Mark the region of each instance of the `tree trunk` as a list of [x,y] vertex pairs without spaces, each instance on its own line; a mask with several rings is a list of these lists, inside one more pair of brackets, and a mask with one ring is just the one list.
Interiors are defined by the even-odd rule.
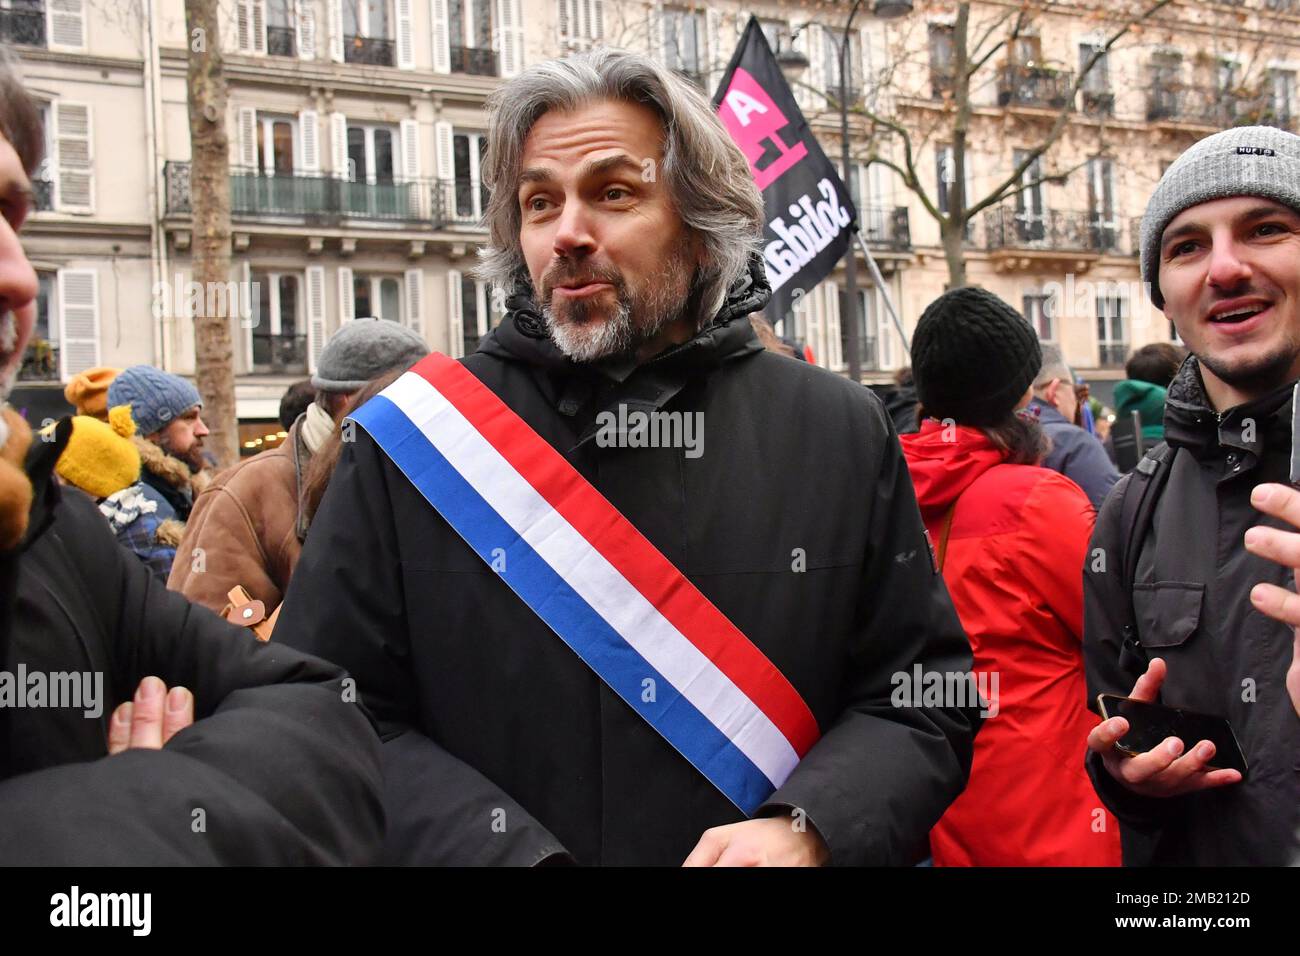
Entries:
[[941,238],[949,274],[948,288],[958,288],[966,285],[966,270],[963,223],[959,222],[956,217],[949,217],[949,221],[941,226]]
[[236,299],[241,305],[249,290],[239,288],[237,297],[224,294],[231,286],[231,236],[228,138],[226,130],[227,90],[222,70],[218,0],[185,0],[188,53],[188,108],[191,143],[191,200],[193,213],[192,279],[203,291],[202,304],[194,316],[197,383],[204,405],[202,416],[211,433],[206,442],[221,468],[236,463],[239,458],[230,309]]

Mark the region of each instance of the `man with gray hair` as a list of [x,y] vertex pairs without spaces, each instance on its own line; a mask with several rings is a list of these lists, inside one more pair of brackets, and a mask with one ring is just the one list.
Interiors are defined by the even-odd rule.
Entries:
[[1033,384],[1033,396],[1029,406],[1038,417],[1044,431],[1051,440],[1052,446],[1042,465],[1058,472],[1073,480],[1087,495],[1094,508],[1100,508],[1107,495],[1119,478],[1119,474],[1100,442],[1085,429],[1075,424],[1079,403],[1075,392],[1073,375],[1057,346],[1042,344],[1043,365]]
[[968,675],[971,652],[935,567],[890,419],[870,391],[824,370],[764,350],[747,320],[771,295],[757,251],[764,212],[749,164],[701,93],[648,57],[603,49],[534,66],[493,94],[485,169],[492,191],[483,272],[507,298],[507,318],[461,363],[433,354],[363,407],[315,521],[285,603],[275,638],[350,667],[384,734],[388,861],[448,864],[601,864],[782,865],[914,863],[928,855],[928,831],[966,782],[977,702],[917,695],[895,705],[899,679]]

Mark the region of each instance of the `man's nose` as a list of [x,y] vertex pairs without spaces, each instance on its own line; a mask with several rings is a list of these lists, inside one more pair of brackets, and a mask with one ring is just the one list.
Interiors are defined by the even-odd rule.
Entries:
[[28,304],[36,297],[38,289],[37,276],[26,256],[17,235],[7,221],[0,217],[0,311],[12,311]]
[[580,258],[591,254],[597,248],[589,208],[580,200],[572,199],[567,201],[560,215],[553,240],[553,251],[555,255],[570,258]]
[[197,418],[194,430],[195,436],[201,438],[211,433],[201,418]]
[[1235,289],[1251,279],[1252,271],[1249,265],[1241,255],[1238,245],[1231,236],[1214,236],[1208,267],[1207,282],[1212,286],[1222,289]]

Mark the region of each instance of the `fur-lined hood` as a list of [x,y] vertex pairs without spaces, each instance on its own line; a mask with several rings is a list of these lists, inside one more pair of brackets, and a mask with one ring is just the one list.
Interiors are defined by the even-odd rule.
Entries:
[[140,455],[142,468],[182,492],[189,491],[191,498],[195,497],[211,483],[211,475],[207,469],[194,474],[185,462],[168,454],[159,446],[137,434],[131,438]]

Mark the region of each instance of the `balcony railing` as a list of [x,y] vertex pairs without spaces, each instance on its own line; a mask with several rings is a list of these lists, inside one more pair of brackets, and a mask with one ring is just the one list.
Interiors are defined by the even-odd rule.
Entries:
[[1223,128],[1239,125],[1276,125],[1287,128],[1284,124],[1291,121],[1290,111],[1277,111],[1271,99],[1266,96],[1255,94],[1248,95],[1202,88],[1182,84],[1157,82],[1149,90],[1147,96],[1147,117],[1149,121],[1165,121]]
[[17,377],[19,381],[59,381],[59,348],[44,340],[35,340],[28,345],[24,353]]
[[1073,72],[1050,69],[1042,67],[1028,67],[1013,65],[1003,68],[998,80],[998,105],[1003,106],[1018,106],[1059,109],[1067,105],[1074,80]]
[[296,57],[296,31],[291,27],[269,26],[266,29],[268,54],[275,56]]
[[1034,213],[1009,206],[1003,206],[985,212],[985,232],[987,248],[991,251],[1003,249],[1022,249],[1056,251],[1103,252],[1113,248],[1118,230],[1113,228],[1100,228],[1094,217],[1087,213],[1046,210],[1041,213]]
[[395,62],[395,41],[391,39],[354,36],[344,36],[344,58],[346,62],[370,65],[393,66]]
[[261,334],[255,331],[252,336],[253,365],[251,371],[255,374],[302,373],[307,372],[307,337],[303,335],[285,335]]
[[901,250],[910,249],[910,223],[907,207],[868,206],[859,208],[860,228],[864,240],[870,244]]
[[450,46],[450,68],[453,73],[459,73],[484,76],[499,76],[498,53],[492,49]]
[[1123,368],[1126,362],[1130,351],[1127,343],[1111,343],[1099,343],[1099,368]]
[[29,3],[25,5],[21,4],[11,9],[0,9],[0,41],[15,44],[42,47],[46,46],[46,16],[44,5],[40,3]]
[[33,179],[31,183],[33,195],[34,211],[50,211],[54,209],[54,182],[46,179]]
[[1081,100],[1082,112],[1088,116],[1112,116],[1114,111],[1115,94],[1109,90],[1092,90],[1084,89],[1081,94]]
[[[399,182],[356,182],[320,174],[310,175],[266,176],[255,171],[236,167],[231,170],[231,215],[239,219],[293,219],[316,225],[358,220],[388,222],[431,227],[477,227],[487,199],[486,187],[468,180],[442,180],[422,179]],[[167,216],[187,216],[192,213],[190,163],[169,161],[164,167]]]

